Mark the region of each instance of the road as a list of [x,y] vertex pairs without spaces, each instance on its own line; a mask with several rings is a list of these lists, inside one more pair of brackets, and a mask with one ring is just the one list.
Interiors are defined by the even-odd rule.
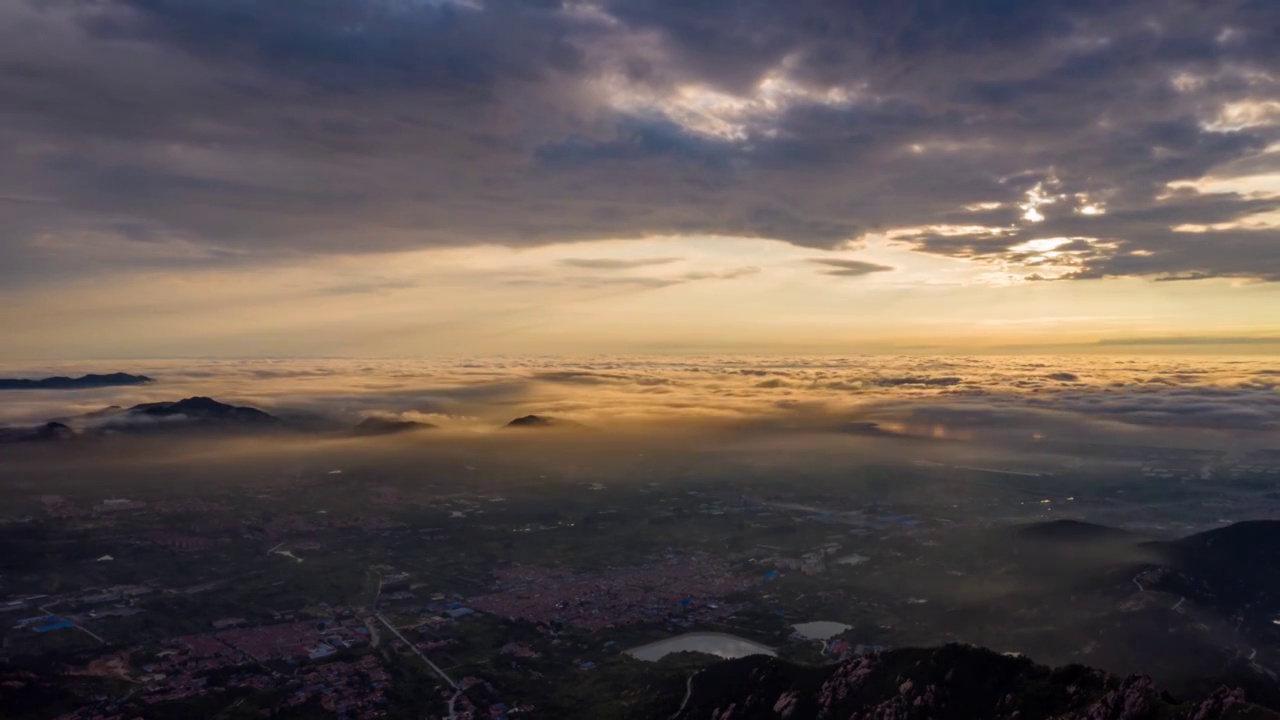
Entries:
[[455,704],[458,698],[464,692],[458,688],[450,698],[447,704],[448,713],[447,717],[451,720],[456,720],[457,716],[456,715]]
[[451,677],[424,654],[421,650],[408,640],[379,612],[375,611],[374,616],[403,643],[404,643],[434,671],[439,677],[445,681],[454,692],[448,702],[448,719],[456,720],[455,703],[458,697],[462,694],[462,690]]
[[425,655],[421,650],[408,640],[379,612],[375,612],[374,616],[402,642],[406,644],[411,650],[430,666],[433,671],[438,675],[453,689],[459,689],[457,684],[438,666]]
[[374,572],[377,577],[378,583],[374,599],[372,605],[373,610],[377,613],[377,608],[379,603],[384,582],[382,574],[375,570]]
[[679,708],[670,716],[669,720],[676,720],[684,711],[691,697],[692,689],[692,682],[698,673],[696,672],[691,673],[686,682],[686,693]]
[[[71,623],[71,626],[89,635],[103,645],[108,645],[107,641],[98,635],[94,633],[82,625],[69,618],[58,616],[61,619]],[[37,608],[47,615],[55,615],[50,608],[57,604],[56,602]]]

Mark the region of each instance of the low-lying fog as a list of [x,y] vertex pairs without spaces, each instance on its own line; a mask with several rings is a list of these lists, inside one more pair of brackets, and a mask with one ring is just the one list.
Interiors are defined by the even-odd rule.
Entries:
[[0,427],[78,417],[104,408],[206,395],[230,404],[253,406],[299,424],[349,426],[371,416],[425,422],[454,431],[488,431],[529,413],[579,422],[597,430],[643,429],[662,435],[676,425],[761,425],[784,428],[848,429],[946,438],[1133,442],[1178,446],[1194,437],[1195,444],[1229,449],[1272,443],[1280,426],[1280,368],[1264,359],[1137,359],[1080,356],[1048,358],[973,357],[599,358],[570,361],[523,358],[483,360],[179,360],[0,366],[0,377],[35,377],[121,371],[149,375],[155,381],[147,385],[79,390],[5,390],[0,408]]

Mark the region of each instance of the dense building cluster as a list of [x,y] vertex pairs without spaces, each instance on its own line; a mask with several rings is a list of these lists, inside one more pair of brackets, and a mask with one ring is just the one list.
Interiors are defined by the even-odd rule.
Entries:
[[367,654],[352,662],[333,662],[308,666],[299,672],[294,679],[301,685],[289,697],[285,704],[291,706],[302,705],[317,697],[322,708],[351,720],[363,720],[384,714],[383,707],[387,701],[385,692],[390,683],[389,677],[375,655]]
[[735,572],[722,560],[704,554],[688,557],[671,557],[661,562],[591,574],[583,574],[530,566],[516,566],[497,570],[498,588],[496,592],[470,599],[471,607],[495,614],[538,623],[556,623],[596,630],[617,626],[665,620],[672,615],[705,619],[727,616],[732,612],[721,602],[725,596],[748,588],[754,581]]
[[[322,618],[317,620],[228,629],[214,632],[176,637],[162,642],[162,649],[152,654],[135,647],[121,652],[109,662],[100,664],[97,674],[126,678],[138,687],[125,698],[106,698],[61,716],[60,720],[111,720],[124,700],[133,698],[149,705],[220,695],[240,690],[287,689],[285,705],[294,706],[312,702],[352,720],[381,716],[390,680],[375,654],[360,654],[353,659],[324,660],[344,649],[357,650],[368,644],[367,628],[357,619]],[[287,674],[269,667],[269,661],[283,661],[298,667]],[[239,623],[218,621],[215,625],[226,627]]]

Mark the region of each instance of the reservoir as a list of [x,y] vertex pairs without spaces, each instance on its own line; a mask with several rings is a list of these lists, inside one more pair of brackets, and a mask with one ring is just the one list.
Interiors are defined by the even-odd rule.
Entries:
[[727,659],[743,657],[751,655],[776,655],[773,649],[740,637],[721,633],[700,632],[684,634],[627,650],[627,654],[644,661],[656,661],[671,653],[690,651],[706,653]]
[[793,625],[793,629],[803,638],[813,640],[826,640],[853,628],[852,626],[836,622],[826,621],[811,622]]

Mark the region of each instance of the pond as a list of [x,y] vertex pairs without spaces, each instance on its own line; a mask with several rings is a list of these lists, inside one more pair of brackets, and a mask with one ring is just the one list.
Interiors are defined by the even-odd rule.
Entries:
[[842,565],[855,566],[860,565],[870,560],[868,556],[857,553],[853,553],[834,560],[834,564]]
[[737,636],[720,633],[699,632],[684,634],[627,650],[627,654],[644,661],[656,661],[669,654],[686,651],[693,651],[715,655],[726,659],[743,657],[751,655],[776,655],[775,651],[768,647]]

